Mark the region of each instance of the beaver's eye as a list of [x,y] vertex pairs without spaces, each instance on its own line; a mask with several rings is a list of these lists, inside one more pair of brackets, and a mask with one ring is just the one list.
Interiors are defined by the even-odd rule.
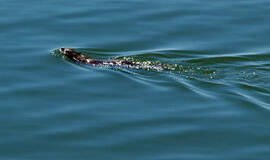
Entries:
[[63,52],[64,52],[65,48],[60,48],[60,51]]

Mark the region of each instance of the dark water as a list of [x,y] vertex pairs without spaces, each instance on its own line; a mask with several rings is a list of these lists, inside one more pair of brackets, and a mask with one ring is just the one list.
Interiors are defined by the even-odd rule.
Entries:
[[[148,1],[136,0],[124,1],[95,0],[87,1],[53,0],[41,1],[27,0],[23,1],[13,0],[0,0],[0,47],[1,51],[0,106],[0,159],[49,159],[146,160],[199,160],[258,159],[266,160],[270,158],[270,130],[269,126],[270,116],[270,87],[269,83],[270,69],[270,25],[269,21],[270,9],[270,2],[265,0],[253,0],[239,1],[227,0],[216,1],[210,0],[200,1],[188,0]],[[73,64],[60,57],[52,56],[51,51],[64,46],[79,49],[89,56],[102,59],[127,59],[147,63],[161,64],[170,67],[171,71],[132,70],[89,67]]]

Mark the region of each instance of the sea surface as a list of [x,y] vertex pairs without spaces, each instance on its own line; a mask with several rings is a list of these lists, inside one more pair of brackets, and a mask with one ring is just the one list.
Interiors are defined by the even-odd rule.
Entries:
[[[0,0],[0,152],[0,159],[7,160],[89,159],[96,160],[270,160],[270,0],[245,0],[241,1],[229,0],[163,0],[83,0],[79,1],[67,0],[48,0],[44,1],[28,0]],[[62,47],[68,47],[79,51],[88,56],[98,59],[126,59],[148,65],[163,65],[171,69],[165,70],[118,68],[87,66],[75,64],[60,56],[55,56],[53,52]]]

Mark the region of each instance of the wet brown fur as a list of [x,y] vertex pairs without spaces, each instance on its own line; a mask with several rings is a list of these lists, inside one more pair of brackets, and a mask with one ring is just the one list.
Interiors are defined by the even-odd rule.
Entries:
[[64,55],[74,62],[77,63],[89,64],[98,65],[98,64],[103,65],[126,65],[133,66],[136,65],[132,62],[124,60],[99,60],[93,59],[87,56],[81,54],[81,53],[74,50],[70,48],[60,48],[59,51]]

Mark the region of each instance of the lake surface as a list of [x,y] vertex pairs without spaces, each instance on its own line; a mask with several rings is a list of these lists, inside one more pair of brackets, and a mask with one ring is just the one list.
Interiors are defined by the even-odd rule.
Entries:
[[[248,0],[244,1],[222,0],[218,1],[210,0],[199,1],[191,0],[146,1],[140,0],[123,1],[119,0],[96,0],[86,1],[56,0],[38,1],[0,0],[0,47],[1,51],[0,76],[0,159],[57,159],[134,160],[226,160],[230,159],[257,160],[266,160],[270,158],[270,86],[269,82],[270,72],[270,2],[265,0]],[[89,56],[99,59],[128,59],[132,61],[149,62],[171,66],[171,71],[160,71],[140,69],[115,69],[103,67],[90,67],[74,64],[59,56],[53,56],[52,52],[61,47],[74,48]]]

